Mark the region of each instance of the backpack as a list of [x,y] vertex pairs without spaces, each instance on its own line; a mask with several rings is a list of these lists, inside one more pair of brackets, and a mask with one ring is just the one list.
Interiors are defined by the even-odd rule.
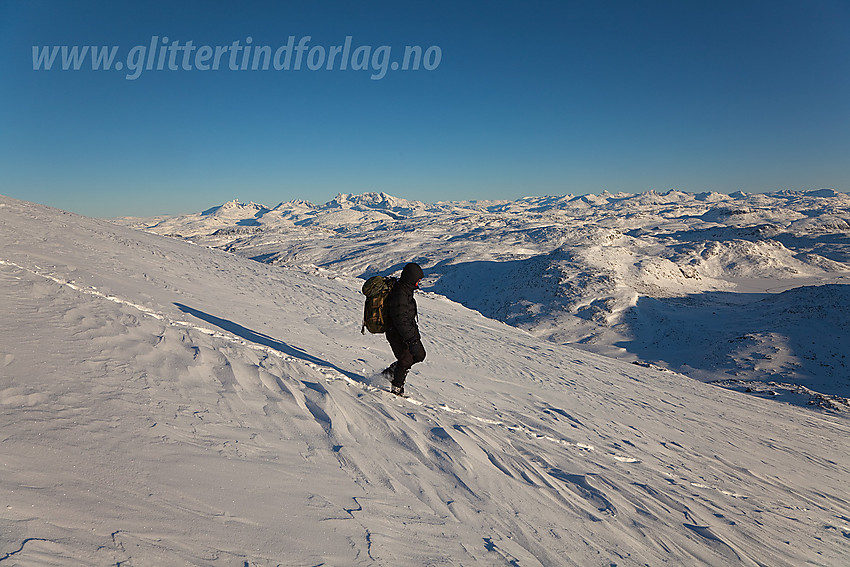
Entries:
[[385,333],[387,326],[385,311],[385,301],[397,279],[391,277],[373,276],[366,281],[362,287],[362,292],[366,297],[364,308],[364,313],[363,324],[361,328],[361,334],[365,334],[365,330],[368,329],[370,333]]

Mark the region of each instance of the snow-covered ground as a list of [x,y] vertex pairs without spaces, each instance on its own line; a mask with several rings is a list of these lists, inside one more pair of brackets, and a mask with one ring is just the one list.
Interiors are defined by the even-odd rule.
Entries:
[[850,195],[824,190],[804,192],[786,191],[768,194],[691,194],[682,192],[525,198],[518,201],[427,203],[402,200],[385,194],[343,195],[319,207],[304,201],[285,202],[273,208],[233,201],[197,214],[157,219],[121,219],[126,224],[228,250],[259,261],[284,266],[319,266],[345,276],[363,277],[394,272],[407,261],[420,261],[429,276],[423,287],[542,338],[625,360],[665,367],[695,378],[794,402],[847,409],[846,403],[831,396],[850,397],[850,199]]
[[[0,343],[0,558],[4,565],[225,565],[229,566],[314,565],[599,565],[831,565],[850,565],[850,423],[844,414],[786,405],[705,384],[677,373],[624,362],[550,341],[486,317],[432,292],[418,295],[427,358],[409,377],[410,401],[379,391],[371,377],[392,359],[383,336],[359,335],[362,280],[327,270],[256,262],[241,256],[0,196],[0,308],[5,327]],[[500,272],[497,255],[516,253],[517,243],[480,261],[482,270]],[[429,231],[396,234],[396,250],[408,236],[413,250]],[[340,217],[372,213],[340,208]],[[379,259],[359,271],[379,270]],[[430,238],[440,240],[446,231],[434,229]]]

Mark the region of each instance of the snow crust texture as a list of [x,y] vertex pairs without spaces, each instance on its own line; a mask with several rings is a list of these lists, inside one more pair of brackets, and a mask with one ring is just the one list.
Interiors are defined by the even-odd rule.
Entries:
[[850,389],[850,210],[850,196],[830,190],[752,194],[687,193],[681,192],[524,198],[516,201],[424,203],[399,199],[383,193],[341,195],[320,207],[300,200],[270,207],[233,201],[197,214],[161,219],[122,219],[123,223],[230,251],[259,261],[282,266],[318,266],[343,275],[361,277],[392,273],[409,261],[420,262],[428,275],[422,286],[491,317],[549,339],[624,360],[657,365],[702,380],[763,393],[784,401],[846,410]]
[[434,293],[420,294],[421,329],[430,356],[409,377],[410,400],[388,395],[376,375],[393,358],[382,336],[360,336],[361,280],[321,268],[266,264],[217,250],[0,196],[0,312],[7,327],[0,340],[0,562],[4,565],[384,565],[628,566],[657,565],[845,565],[850,563],[850,422],[840,414],[794,407],[708,385],[674,372],[624,362],[556,343],[491,319]]

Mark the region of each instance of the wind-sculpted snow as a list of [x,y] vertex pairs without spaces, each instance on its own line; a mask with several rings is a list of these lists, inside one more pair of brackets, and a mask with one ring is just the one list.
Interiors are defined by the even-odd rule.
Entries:
[[[341,275],[359,277],[392,273],[411,260],[427,268],[423,287],[538,336],[626,360],[663,366],[706,381],[773,381],[801,385],[826,395],[850,396],[848,319],[846,310],[832,308],[846,304],[846,286],[850,281],[850,196],[830,190],[802,192],[784,191],[768,194],[670,193],[618,194],[526,198],[515,201],[450,202],[430,204],[396,198],[385,194],[342,195],[321,206],[295,200],[271,208],[234,201],[200,214],[155,220],[123,219],[123,223],[221,248],[271,265],[323,267]],[[831,314],[828,329],[814,311],[794,309],[795,295],[779,295],[768,310],[762,308],[768,296],[797,288],[810,288]],[[758,340],[741,350],[740,336],[758,336]],[[813,342],[810,329],[820,329]]]
[[[431,292],[419,295],[421,326],[429,356],[409,377],[410,400],[388,395],[376,374],[393,358],[383,337],[359,335],[362,281],[323,269],[260,264],[240,256],[0,197],[0,308],[6,329],[0,340],[0,425],[2,450],[0,562],[16,565],[543,565],[842,565],[850,561],[850,504],[846,490],[850,477],[850,426],[843,415],[815,412],[705,385],[673,372],[625,363],[551,342],[483,316]],[[803,309],[824,302],[817,290],[792,290]],[[576,261],[558,252],[556,261]]]

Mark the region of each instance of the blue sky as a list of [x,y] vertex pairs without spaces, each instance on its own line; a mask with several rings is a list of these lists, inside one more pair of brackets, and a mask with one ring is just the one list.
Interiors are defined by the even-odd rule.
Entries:
[[[0,2],[0,193],[93,216],[172,214],[198,211],[234,198],[270,205],[296,198],[322,204],[339,193],[378,191],[428,202],[457,199],[505,199],[533,195],[657,190],[762,192],[783,189],[850,189],[850,3],[845,1],[577,2],[380,2],[376,1],[198,2],[46,2]],[[79,70],[61,70],[61,51],[50,70],[33,68],[33,47],[113,46],[123,69],[93,70],[88,58]],[[246,46],[277,51],[291,37],[305,40],[301,69],[256,68],[240,69]],[[377,80],[384,63],[401,62],[406,45],[431,51],[430,69],[390,70]],[[351,52],[361,46],[360,59],[327,69],[327,54],[350,36]],[[163,69],[139,69],[137,79],[128,80],[131,64],[164,52]],[[218,71],[200,50],[225,46]],[[378,59],[379,47],[389,46],[390,56]]]

